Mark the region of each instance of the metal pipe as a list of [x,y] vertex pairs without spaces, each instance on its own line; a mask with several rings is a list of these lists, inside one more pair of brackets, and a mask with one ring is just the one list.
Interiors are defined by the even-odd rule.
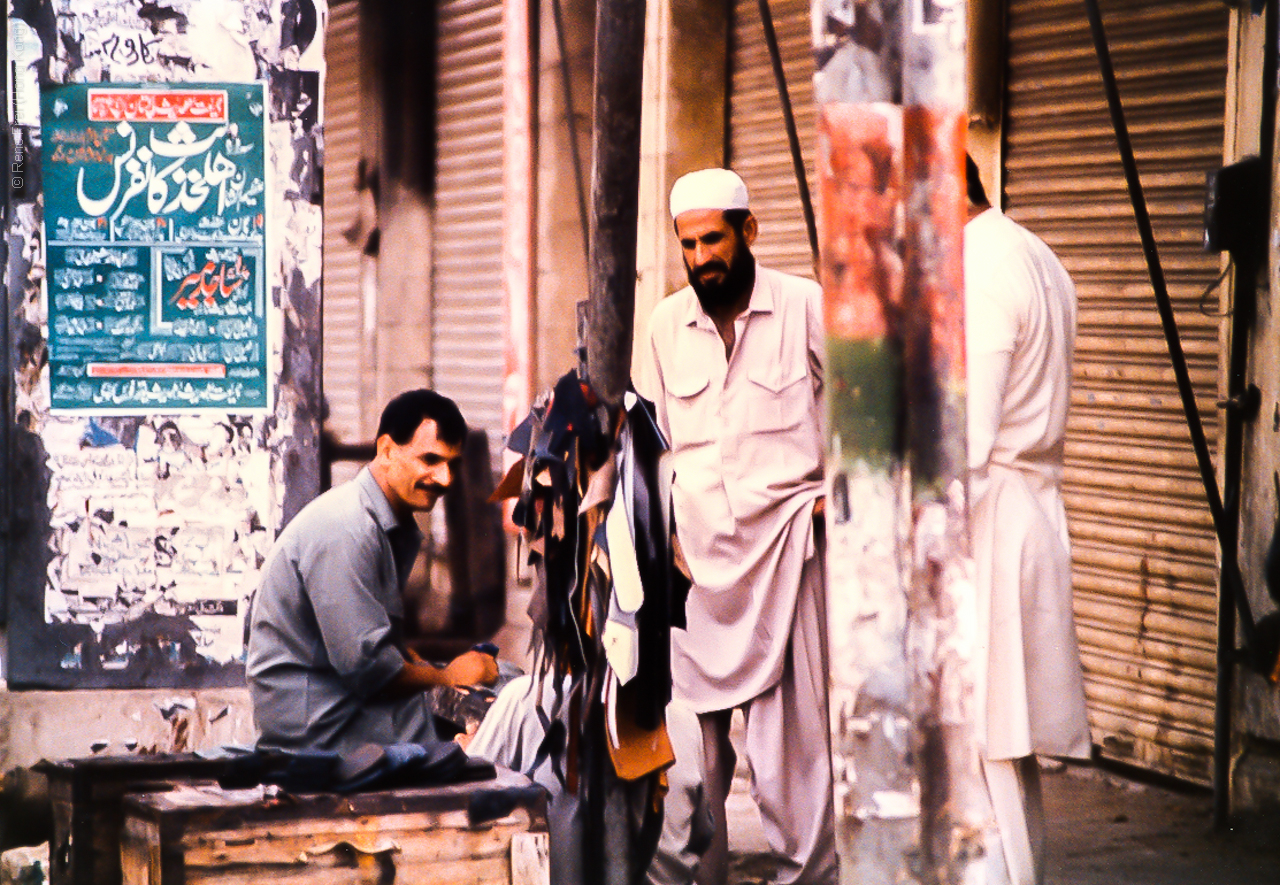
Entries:
[[510,433],[530,407],[534,381],[537,266],[537,195],[538,123],[537,30],[538,0],[506,0],[503,11],[503,106],[502,131],[504,146],[502,163],[503,199],[502,252],[504,348],[504,382],[502,388],[502,432]]
[[804,163],[787,82],[768,0],[759,0],[758,5],[766,42],[768,48],[788,138],[793,168],[796,179],[814,264],[816,269],[819,260],[818,241],[815,217]]
[[[1219,532],[1221,563],[1217,612],[1214,738],[1212,767],[1213,797],[1213,829],[1220,832],[1226,829],[1230,820],[1231,711],[1234,689],[1234,670],[1237,662],[1236,645],[1237,619],[1233,598],[1232,575],[1238,575],[1238,530],[1243,427],[1240,408],[1227,407],[1225,417],[1225,429],[1223,442],[1224,482],[1227,494],[1224,509],[1224,523]],[[1248,329],[1252,322],[1253,302],[1256,298],[1256,266],[1237,265],[1233,288],[1233,308],[1229,341],[1228,404],[1245,389]],[[1246,649],[1253,647],[1251,642],[1246,640]]]

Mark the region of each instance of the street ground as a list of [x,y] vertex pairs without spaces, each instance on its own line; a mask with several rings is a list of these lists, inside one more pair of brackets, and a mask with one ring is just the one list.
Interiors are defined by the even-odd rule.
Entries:
[[1048,822],[1048,885],[1249,885],[1280,882],[1280,819],[1275,814],[1242,816],[1229,831],[1220,834],[1212,832],[1212,800],[1210,791],[1140,782],[1105,768],[1071,765],[1057,772],[1045,772],[1046,815]]
[[[1144,782],[1117,771],[1092,765],[1068,765],[1042,770],[1048,831],[1046,885],[1267,885],[1280,882],[1280,816],[1243,818],[1229,833],[1213,834],[1211,826],[1211,794],[1207,790]],[[744,773],[736,777],[729,807],[731,870],[729,885],[766,885],[775,870]]]
[[[1046,885],[1280,885],[1280,814],[1243,817],[1229,832],[1212,833],[1212,798],[1209,790],[1150,782],[1139,773],[1088,765],[1052,765],[1042,771],[1048,832]],[[743,730],[741,714],[736,714],[731,734],[739,751],[739,768],[728,803],[731,861],[730,885],[761,885],[771,882],[775,868],[749,788],[742,746]],[[509,602],[508,625],[497,641],[506,650],[524,650],[528,645],[527,594],[517,594]]]

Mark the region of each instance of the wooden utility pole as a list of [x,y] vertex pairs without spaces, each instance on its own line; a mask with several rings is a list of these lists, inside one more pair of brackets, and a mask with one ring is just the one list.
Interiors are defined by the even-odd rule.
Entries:
[[[597,0],[595,30],[595,95],[592,140],[592,170],[588,260],[588,295],[585,342],[587,381],[613,416],[619,412],[629,383],[634,321],[645,0]],[[582,792],[586,808],[599,810],[599,817],[584,816],[582,880],[607,885],[635,885],[643,881],[653,846],[639,846],[635,811],[649,795],[643,782],[622,782],[603,748],[605,731],[603,707],[595,701],[587,725],[602,743],[584,772]]]
[[829,422],[828,569],[833,753],[841,882],[986,882],[987,851],[998,845],[974,740],[975,707],[972,662],[978,619],[967,515],[962,243],[964,215],[964,9],[962,0],[842,2],[823,0],[816,4],[820,269],[827,333],[826,397]]
[[636,278],[636,258],[645,0],[598,0],[596,8],[595,51],[595,90],[588,278],[589,296],[586,344],[588,377],[594,390],[611,409],[618,408],[629,382]]

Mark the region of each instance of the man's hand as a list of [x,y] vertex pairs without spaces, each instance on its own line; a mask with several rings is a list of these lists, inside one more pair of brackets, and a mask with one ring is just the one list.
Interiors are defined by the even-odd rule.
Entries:
[[403,650],[407,660],[416,664],[425,664],[429,662],[424,659],[411,647],[406,646]]
[[493,656],[473,650],[465,653],[454,659],[442,672],[444,683],[453,686],[492,685],[498,679],[498,665]]
[[404,667],[384,690],[389,696],[400,697],[416,692],[428,690],[436,686],[454,686],[491,685],[497,680],[498,670],[496,659],[492,656],[478,651],[468,651],[442,669],[424,660],[410,649],[403,649],[406,658]]

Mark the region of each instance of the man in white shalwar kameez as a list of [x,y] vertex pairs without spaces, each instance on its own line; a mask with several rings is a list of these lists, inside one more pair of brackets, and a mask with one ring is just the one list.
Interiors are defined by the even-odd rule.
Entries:
[[1086,716],[1082,672],[1072,607],[1071,562],[1061,479],[1076,317],[1075,289],[1064,267],[1045,243],[989,205],[972,159],[968,159],[969,219],[965,228],[964,261],[968,363],[968,434],[973,551],[977,565],[981,637],[986,637],[979,658],[980,737],[985,771],[1001,839],[1004,860],[1012,885],[1035,885],[1043,881],[1044,819],[1036,755],[1089,758],[1091,741]]
[[653,312],[641,391],[656,403],[659,422],[673,449],[673,503],[677,534],[694,583],[687,602],[687,629],[672,631],[674,694],[699,714],[706,756],[708,797],[718,829],[699,869],[698,882],[722,883],[728,870],[724,807],[736,758],[728,737],[732,710],[743,709],[752,788],[769,841],[779,858],[779,882],[834,883],[837,875],[829,743],[824,583],[815,516],[821,512],[822,465],[821,406],[823,336],[820,287],[815,283],[758,266],[749,250],[758,232],[742,180],[729,170],[709,169],[683,176],[671,190],[671,211],[691,285],[663,300]]

